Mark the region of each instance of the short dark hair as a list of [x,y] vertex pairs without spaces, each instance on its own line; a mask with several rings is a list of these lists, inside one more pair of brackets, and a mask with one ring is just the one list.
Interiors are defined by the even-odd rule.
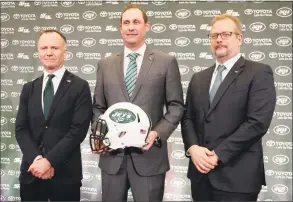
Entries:
[[124,13],[125,12],[130,9],[137,9],[141,11],[145,24],[146,23],[148,22],[148,18],[145,11],[136,5],[134,4],[128,4],[123,10],[121,14],[120,23],[121,25],[122,21],[122,16]]
[[57,33],[59,36],[60,34],[60,36],[64,41],[66,45],[66,43],[67,41],[65,36],[63,34],[56,30],[44,30],[40,32],[38,36],[38,41],[42,35],[46,33]]

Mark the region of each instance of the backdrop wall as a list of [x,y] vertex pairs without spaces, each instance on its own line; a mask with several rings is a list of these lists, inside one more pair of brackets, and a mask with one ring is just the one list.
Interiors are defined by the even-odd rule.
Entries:
[[[263,186],[258,199],[262,201],[271,201],[292,200],[292,51],[292,2],[288,1],[267,2],[262,0],[247,1],[243,0],[219,2],[209,1],[138,1],[126,0],[122,1],[110,0],[108,1],[29,1],[1,2],[1,200],[15,201],[20,200],[19,193],[19,168],[22,155],[14,136],[15,118],[18,109],[19,97],[23,84],[41,75],[43,69],[39,61],[37,51],[37,34],[40,30],[49,29],[55,29],[60,31],[67,37],[69,53],[66,62],[67,69],[72,72],[87,80],[93,93],[95,84],[95,75],[97,62],[102,58],[121,51],[124,45],[119,32],[119,20],[123,7],[128,3],[138,4],[146,10],[151,24],[151,30],[148,34],[146,41],[147,45],[176,56],[179,63],[183,89],[185,96],[189,81],[192,75],[209,67],[216,61],[210,51],[210,42],[207,35],[210,29],[211,20],[215,15],[227,13],[240,17],[243,24],[244,42],[241,51],[244,57],[271,65],[274,72],[277,95],[277,103],[272,123],[263,140],[267,186]],[[164,200],[169,201],[191,201],[190,183],[186,176],[188,159],[184,155],[183,144],[179,125],[168,141],[171,170],[167,173]],[[81,189],[82,201],[101,200],[101,177],[98,165],[99,156],[91,154],[88,137],[81,145],[82,151],[84,179]],[[128,198],[132,200],[131,191]]]

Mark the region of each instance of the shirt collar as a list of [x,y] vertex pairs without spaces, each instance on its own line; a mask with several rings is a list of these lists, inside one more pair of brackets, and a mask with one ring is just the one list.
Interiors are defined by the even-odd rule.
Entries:
[[[139,56],[144,56],[144,55],[146,48],[146,44],[145,43],[136,51],[135,52],[135,53],[139,53]],[[129,55],[127,54],[132,53],[134,52],[125,46],[124,49],[124,59]]]
[[[230,71],[230,70],[238,60],[241,56],[241,53],[238,53],[238,54],[228,60],[223,64],[226,68],[226,69]],[[218,67],[220,64],[217,60],[216,63],[215,73],[217,71]]]
[[43,74],[44,72],[44,79],[46,79],[49,74],[54,74],[55,75],[54,79],[55,78],[62,80],[61,79],[63,76],[66,70],[64,66],[63,66],[54,72],[52,73],[48,73],[44,68]]

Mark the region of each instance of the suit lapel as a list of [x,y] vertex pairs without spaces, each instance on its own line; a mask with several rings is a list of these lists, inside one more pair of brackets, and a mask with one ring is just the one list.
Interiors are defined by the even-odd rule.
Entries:
[[139,91],[139,90],[144,82],[144,78],[145,79],[150,68],[153,62],[154,58],[153,52],[152,51],[148,49],[148,46],[145,51],[144,56],[142,63],[137,79],[135,86],[135,88],[131,97],[130,100],[133,101],[135,97]]
[[245,64],[245,59],[241,57],[234,65],[231,69],[228,74],[222,82],[217,91],[209,109],[207,115],[208,116],[215,107],[223,95],[231,84],[235,79],[243,70],[243,68]]
[[39,113],[39,116],[37,117],[41,117],[43,122],[45,122],[45,118],[43,113],[42,102],[42,90],[43,78],[43,74],[42,76],[36,79],[34,83],[34,89],[35,89],[32,95],[33,95],[33,102],[35,106],[35,113]]
[[123,93],[127,101],[131,100],[129,98],[129,97],[126,87],[125,81],[124,78],[124,53],[123,51],[120,55],[118,54],[115,62],[114,63],[114,69],[116,70],[117,76],[119,82],[119,86],[120,86]]
[[202,92],[201,94],[203,95],[203,100],[204,110],[205,114],[207,114],[209,107],[209,93],[210,85],[212,77],[215,67],[215,65],[211,67],[207,70],[207,73],[205,77],[207,79],[203,79]]
[[57,107],[60,100],[63,96],[73,81],[73,78],[71,73],[70,73],[66,70],[62,78],[55,95],[49,112],[47,122],[49,121],[52,115]]

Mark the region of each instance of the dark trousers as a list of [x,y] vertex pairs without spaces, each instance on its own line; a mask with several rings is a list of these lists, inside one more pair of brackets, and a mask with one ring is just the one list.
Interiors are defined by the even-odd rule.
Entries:
[[117,174],[111,175],[106,173],[102,170],[102,201],[127,201],[129,188],[130,188],[133,196],[134,201],[162,201],[164,192],[165,177],[165,173],[163,174],[152,176],[140,176],[136,171],[133,165],[132,160],[130,154],[126,154],[123,158],[122,165]]
[[20,183],[20,193],[21,201],[49,201],[47,200],[54,201],[80,201],[80,192],[81,182],[70,183],[59,180],[54,179],[48,180],[44,180],[36,178],[32,183],[28,184],[26,184]]
[[207,175],[204,175],[201,180],[197,182],[191,179],[191,190],[193,201],[257,201],[257,199],[259,192],[255,193],[242,193],[228,192],[216,189],[212,186]]

